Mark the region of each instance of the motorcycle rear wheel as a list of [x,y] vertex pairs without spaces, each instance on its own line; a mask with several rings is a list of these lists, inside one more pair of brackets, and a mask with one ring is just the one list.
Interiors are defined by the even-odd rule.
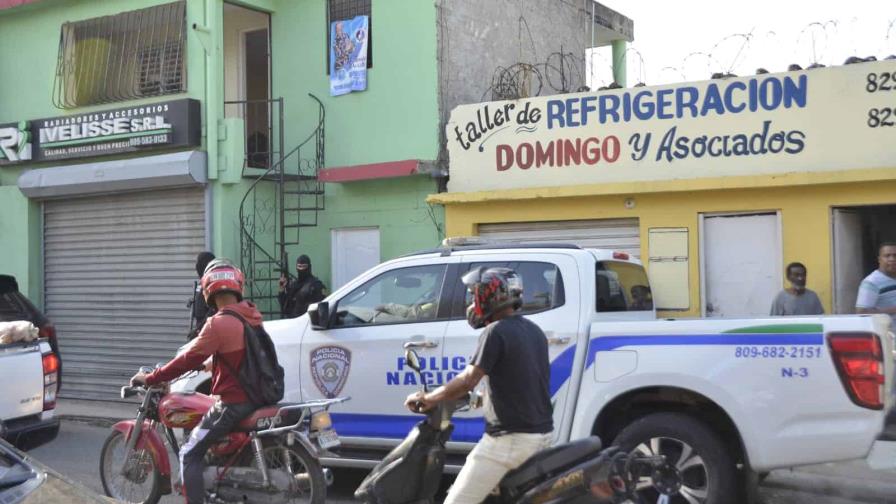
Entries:
[[120,470],[125,462],[126,437],[119,431],[113,431],[106,440],[102,448],[100,459],[100,473],[102,485],[106,495],[120,501],[136,504],[157,504],[161,496],[162,479],[156,461],[148,450],[134,450],[131,457],[136,457],[135,466],[128,474],[121,474]]
[[290,493],[288,503],[325,504],[327,489],[326,479],[321,465],[318,459],[311,454],[297,442],[292,447],[284,444],[270,444],[263,449],[264,459],[269,469],[278,470],[287,470],[294,478],[299,477],[308,482],[307,489],[297,481]]

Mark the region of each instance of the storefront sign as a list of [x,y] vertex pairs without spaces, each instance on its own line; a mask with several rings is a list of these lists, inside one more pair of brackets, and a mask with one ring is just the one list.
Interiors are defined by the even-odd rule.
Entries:
[[0,125],[0,165],[13,163],[30,160],[32,156],[32,149],[30,127],[28,123],[23,121],[17,124],[10,124]]
[[[19,130],[17,139],[13,139],[8,127],[0,127],[0,150],[9,162],[34,161],[47,161],[99,156],[162,148],[176,148],[200,145],[200,108],[198,100],[184,99],[174,101],[157,103],[69,116],[41,119],[30,121],[30,126]],[[30,158],[21,155],[28,147],[13,152],[12,147],[2,147],[17,142],[22,142],[22,134],[31,140]]]
[[464,105],[454,109],[447,127],[451,177],[448,188],[451,193],[487,190],[600,183],[649,181],[745,175],[896,167],[896,77],[896,60],[679,85],[612,90],[593,93],[548,96],[514,101]]

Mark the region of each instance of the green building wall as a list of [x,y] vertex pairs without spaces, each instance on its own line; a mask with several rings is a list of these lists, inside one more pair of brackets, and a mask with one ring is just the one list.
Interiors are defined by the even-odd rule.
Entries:
[[[272,56],[272,96],[285,98],[285,150],[289,150],[314,131],[319,109],[308,92],[323,100],[326,112],[326,168],[414,159],[430,162],[438,157],[438,84],[436,8],[434,0],[375,0],[372,14],[373,66],[368,73],[368,91],[331,98],[327,71],[326,2],[322,0],[246,0],[233,3],[271,12]],[[0,13],[0,107],[0,123],[66,115],[187,97],[200,100],[202,106],[203,148],[208,152],[211,193],[211,245],[216,254],[239,259],[239,203],[252,181],[238,178],[243,162],[233,154],[242,139],[224,126],[223,29],[223,2],[219,0],[187,0],[187,93],[69,110],[54,108],[52,94],[62,24],[167,3],[163,0],[47,0]],[[444,219],[442,209],[425,204],[426,195],[437,191],[435,180],[426,174],[399,178],[326,184],[325,211],[318,215],[318,227],[301,229],[301,246],[290,248],[290,259],[303,252],[313,257],[316,273],[330,283],[330,230],[347,227],[379,227],[382,260],[417,249],[432,247],[440,240]],[[23,166],[0,167],[0,273],[15,274],[23,290],[35,301],[42,299],[42,237],[40,203],[26,199],[15,184],[23,170],[51,165],[30,163]]]

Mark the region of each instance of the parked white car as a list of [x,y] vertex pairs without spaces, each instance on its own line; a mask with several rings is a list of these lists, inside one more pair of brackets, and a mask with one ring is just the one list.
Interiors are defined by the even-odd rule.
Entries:
[[[422,358],[425,379],[432,385],[444,384],[466,366],[477,345],[479,332],[468,325],[463,313],[468,300],[460,278],[469,268],[483,265],[512,267],[524,278],[523,313],[545,331],[549,343],[556,443],[595,435],[625,448],[665,454],[682,473],[689,502],[731,502],[718,496],[738,495],[737,484],[745,475],[789,467],[866,457],[883,427],[885,413],[891,406],[892,358],[892,340],[887,316],[820,316],[749,319],[656,320],[646,274],[640,262],[623,253],[564,245],[452,246],[407,256],[376,266],[333,293],[300,318],[266,323],[286,372],[287,401],[350,395],[353,399],[332,412],[343,443],[338,457],[323,460],[331,466],[369,467],[404,436],[420,418],[405,411],[402,400],[420,385],[403,357],[403,346],[415,347]],[[481,410],[459,415],[449,448],[458,456],[448,468],[455,471],[484,430]],[[200,386],[206,375],[180,385],[187,388]]]

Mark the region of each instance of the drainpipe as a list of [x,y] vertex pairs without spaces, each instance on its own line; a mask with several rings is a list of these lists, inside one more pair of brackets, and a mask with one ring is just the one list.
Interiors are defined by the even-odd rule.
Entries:
[[[193,22],[191,27],[203,49],[204,63],[204,91],[203,102],[205,122],[205,146],[207,153],[207,173],[210,185],[214,185],[214,181],[219,179],[220,171],[227,168],[222,163],[219,142],[222,133],[221,129],[223,100],[223,60],[221,50],[223,42],[223,5],[221,0],[204,0],[201,7],[202,11],[196,13],[195,19],[202,19],[203,23]],[[231,251],[223,250],[225,245],[222,234],[224,218],[222,214],[220,190],[218,197],[211,197],[207,207],[207,218],[212,224],[207,231],[212,235],[207,238],[207,244],[220,255],[226,255]]]
[[205,24],[193,23],[192,27],[204,49],[205,69],[205,91],[206,145],[209,166],[208,173],[209,179],[218,179],[219,163],[219,124],[221,117],[222,98],[223,74],[220,70],[220,50],[221,46],[223,9],[219,0],[205,0],[204,5]]
[[627,44],[625,40],[612,40],[612,61],[614,81],[623,87],[627,86],[626,80],[627,70],[626,60],[625,56]]

